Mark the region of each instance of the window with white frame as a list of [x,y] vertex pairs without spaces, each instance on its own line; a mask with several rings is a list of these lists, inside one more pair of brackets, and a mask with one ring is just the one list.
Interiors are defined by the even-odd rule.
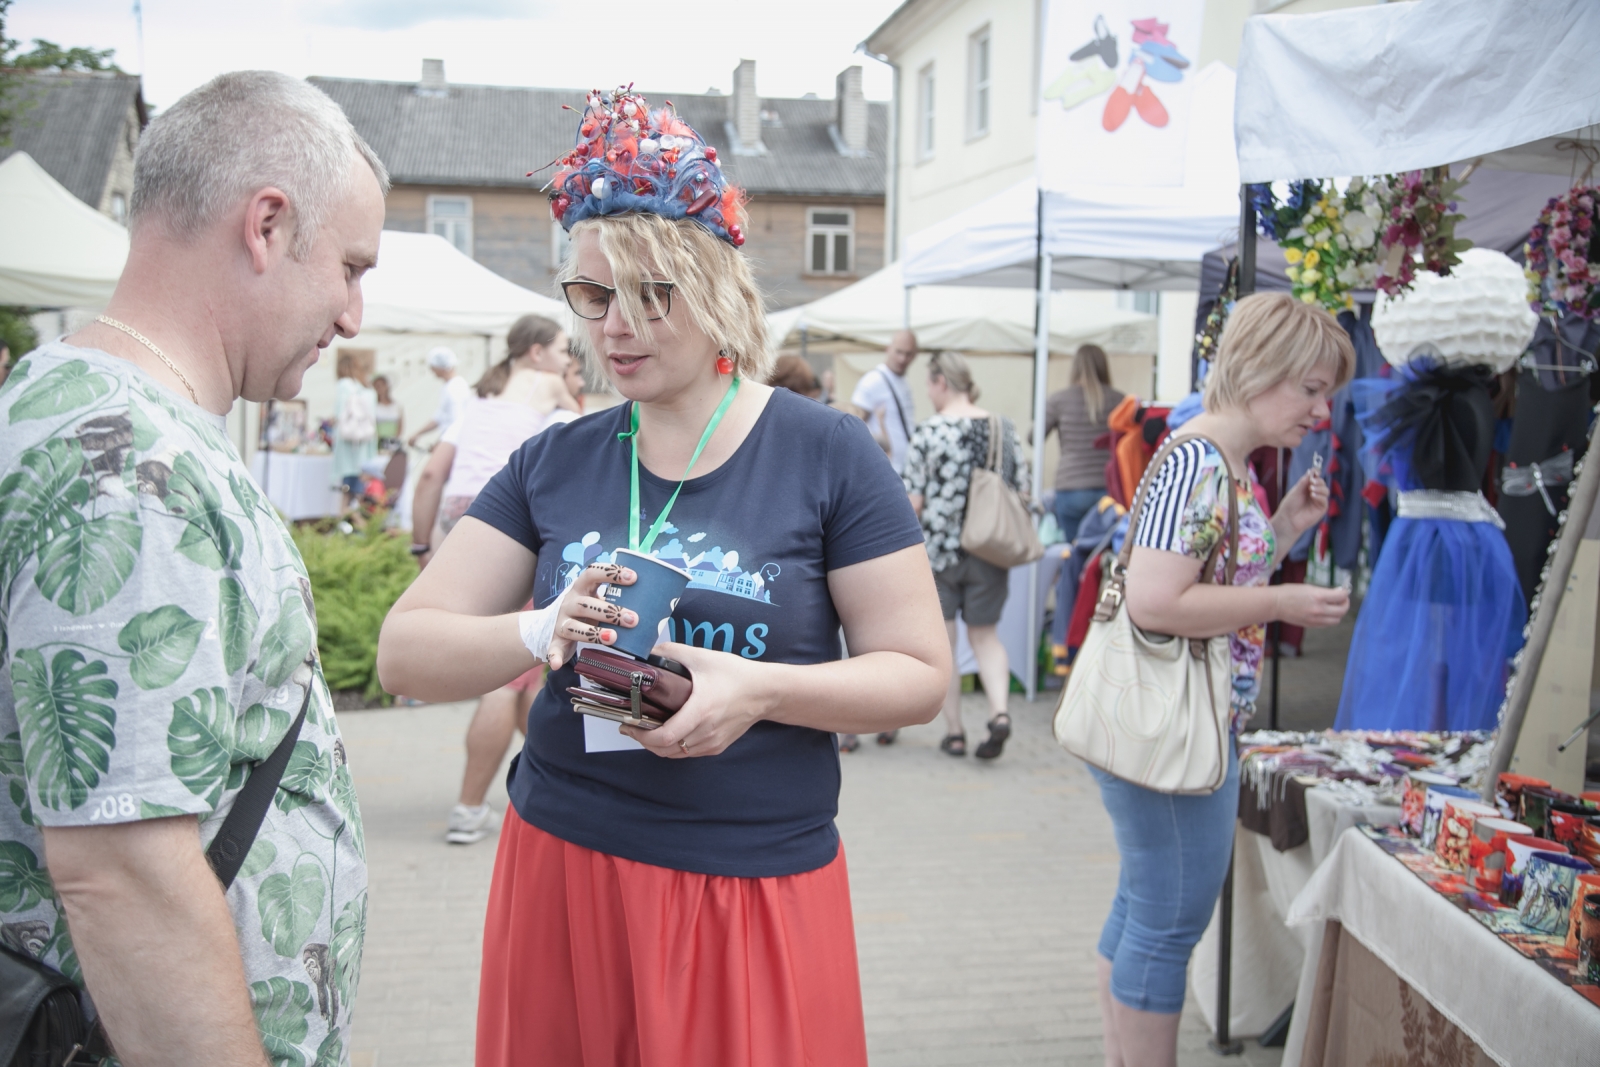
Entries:
[[917,88],[917,122],[916,133],[917,153],[919,160],[933,157],[935,145],[936,70],[931,62],[918,73]]
[[968,43],[968,72],[967,135],[969,139],[981,137],[989,133],[990,123],[991,81],[991,39],[990,28],[986,26],[972,35]]
[[430,195],[427,200],[427,231],[442,236],[463,253],[469,256],[473,254],[472,218],[473,214],[472,198],[468,196],[446,196]]
[[850,274],[853,268],[853,235],[854,219],[853,208],[809,208],[807,214],[807,274]]
[[553,218],[551,222],[550,261],[550,269],[552,273],[559,271],[569,253],[571,244],[570,236],[559,220]]

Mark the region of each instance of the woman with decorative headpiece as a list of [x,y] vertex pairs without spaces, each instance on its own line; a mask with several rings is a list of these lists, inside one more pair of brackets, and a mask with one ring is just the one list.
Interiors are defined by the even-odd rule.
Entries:
[[[581,324],[573,343],[628,402],[547,430],[514,453],[390,614],[379,644],[379,671],[387,687],[431,700],[456,700],[504,684],[542,660],[550,668],[507,783],[510,797],[486,919],[477,1047],[479,1066],[530,1062],[573,1064],[866,1064],[865,1039],[844,859],[834,822],[840,779],[835,732],[878,732],[933,719],[951,667],[919,524],[897,482],[860,420],[763,383],[772,365],[760,296],[741,253],[743,198],[717,166],[715,150],[673,113],[626,89],[589,96],[576,147],[557,164],[551,208],[573,240],[561,287]],[[573,713],[574,659],[580,645],[610,645],[639,618],[602,597],[639,577],[613,555],[626,548],[687,570],[690,581],[654,650],[690,669],[694,690],[677,713],[650,731]]]
[[1521,648],[1526,607],[1501,517],[1481,493],[1493,446],[1495,377],[1512,366],[1531,340],[1537,319],[1527,305],[1523,269],[1497,250],[1471,249],[1449,276],[1420,273],[1411,292],[1376,305],[1372,324],[1379,346],[1396,372],[1392,378],[1359,380],[1351,386],[1365,440],[1361,456],[1367,477],[1396,493],[1398,517],[1387,532],[1353,636],[1335,726],[1340,729],[1491,730],[1503,699],[1510,659]]

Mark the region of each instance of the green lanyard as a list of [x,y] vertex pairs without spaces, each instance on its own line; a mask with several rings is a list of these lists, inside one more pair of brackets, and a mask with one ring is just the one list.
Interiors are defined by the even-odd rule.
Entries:
[[636,438],[639,430],[639,417],[637,403],[631,405],[630,432],[617,435],[620,439],[629,439],[632,455],[630,498],[630,519],[629,548],[634,551],[649,554],[658,536],[665,525],[670,512],[695,463],[733,401],[739,388],[740,380],[736,375],[710,419],[690,460],[683,479],[679,483],[642,542],[640,538],[640,516],[641,510],[639,464]]

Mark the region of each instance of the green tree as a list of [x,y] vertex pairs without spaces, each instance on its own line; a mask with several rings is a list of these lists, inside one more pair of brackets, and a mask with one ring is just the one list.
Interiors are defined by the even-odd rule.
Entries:
[[126,73],[112,61],[116,49],[97,49],[82,47],[65,48],[47,40],[34,38],[34,49],[13,58],[10,65],[20,70],[56,72],[104,72]]

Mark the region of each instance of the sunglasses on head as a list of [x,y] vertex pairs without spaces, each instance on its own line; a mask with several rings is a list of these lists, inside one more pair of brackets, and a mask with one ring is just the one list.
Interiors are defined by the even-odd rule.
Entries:
[[[576,316],[587,320],[604,320],[617,289],[594,282],[581,280],[562,282],[562,288],[569,307]],[[640,298],[649,311],[655,312],[646,316],[648,321],[656,321],[667,316],[670,312],[674,283],[666,281],[648,281],[640,284]]]

